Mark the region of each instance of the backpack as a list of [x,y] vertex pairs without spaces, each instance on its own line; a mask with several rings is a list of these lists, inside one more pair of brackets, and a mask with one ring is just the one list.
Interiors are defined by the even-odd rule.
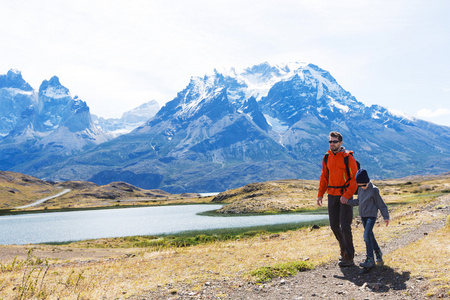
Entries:
[[[348,157],[350,156],[345,156],[344,158],[344,162],[346,167],[347,177],[348,178],[344,186],[340,186],[336,187],[332,186],[328,186],[328,187],[335,188],[340,188],[342,189],[342,193],[344,193],[344,189],[348,187],[349,185],[348,181],[349,182],[351,178],[349,165],[349,161]],[[326,153],[324,156],[324,162],[328,170],[327,162],[328,160],[329,153]],[[357,170],[361,169],[360,168],[360,163],[359,161],[355,159],[357,166]],[[357,189],[355,193],[357,196],[358,189]],[[351,152],[350,153],[353,157],[353,153]]]

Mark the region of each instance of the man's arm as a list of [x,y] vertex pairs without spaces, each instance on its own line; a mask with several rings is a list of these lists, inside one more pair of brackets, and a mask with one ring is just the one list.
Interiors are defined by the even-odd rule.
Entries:
[[322,160],[322,172],[320,178],[319,188],[317,200],[317,204],[318,206],[322,206],[323,196],[325,193],[327,189],[328,185],[329,172],[324,160],[325,156],[324,156]]

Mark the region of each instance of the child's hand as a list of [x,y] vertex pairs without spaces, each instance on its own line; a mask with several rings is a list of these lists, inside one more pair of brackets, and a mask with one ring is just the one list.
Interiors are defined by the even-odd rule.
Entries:
[[387,227],[389,223],[389,219],[385,220],[384,220],[386,224]]
[[347,204],[348,200],[349,199],[344,198],[346,197],[341,196],[340,200],[342,204]]

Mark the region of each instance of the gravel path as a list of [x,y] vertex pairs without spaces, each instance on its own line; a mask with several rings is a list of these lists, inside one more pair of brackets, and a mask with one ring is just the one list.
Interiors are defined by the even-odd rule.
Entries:
[[[165,286],[160,288],[145,295],[135,296],[129,299],[266,299],[270,300],[289,299],[402,299],[426,299],[427,281],[421,277],[411,277],[409,272],[400,273],[389,267],[378,267],[365,274],[360,274],[361,268],[357,266],[342,269],[333,262],[287,278],[277,278],[268,283],[260,284],[250,282],[237,278],[231,280],[206,282],[201,290],[196,289],[189,285]],[[450,213],[449,199],[449,195],[441,198],[445,208],[435,212],[443,215],[439,221],[430,224],[426,224],[407,232],[401,237],[382,246],[383,254],[388,254],[396,249],[401,248],[419,239],[430,232],[437,230],[445,226],[445,218]],[[357,265],[366,258],[361,254],[354,259]],[[437,205],[435,203],[427,209],[431,210]]]

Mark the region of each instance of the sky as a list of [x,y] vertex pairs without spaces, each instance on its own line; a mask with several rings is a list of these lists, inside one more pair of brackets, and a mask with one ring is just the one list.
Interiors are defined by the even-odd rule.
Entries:
[[187,86],[192,76],[202,76],[216,69],[234,68],[238,71],[265,62],[279,64],[290,62],[312,63],[329,72],[342,87],[366,105],[375,104],[441,125],[450,125],[450,0],[350,0],[346,1],[334,0],[162,0],[71,0],[0,0],[0,74],[5,74],[11,69],[19,70],[26,81],[37,91],[42,81],[58,75],[62,85],[87,103],[92,113],[107,118],[118,118],[125,112],[153,99],[163,105]]

